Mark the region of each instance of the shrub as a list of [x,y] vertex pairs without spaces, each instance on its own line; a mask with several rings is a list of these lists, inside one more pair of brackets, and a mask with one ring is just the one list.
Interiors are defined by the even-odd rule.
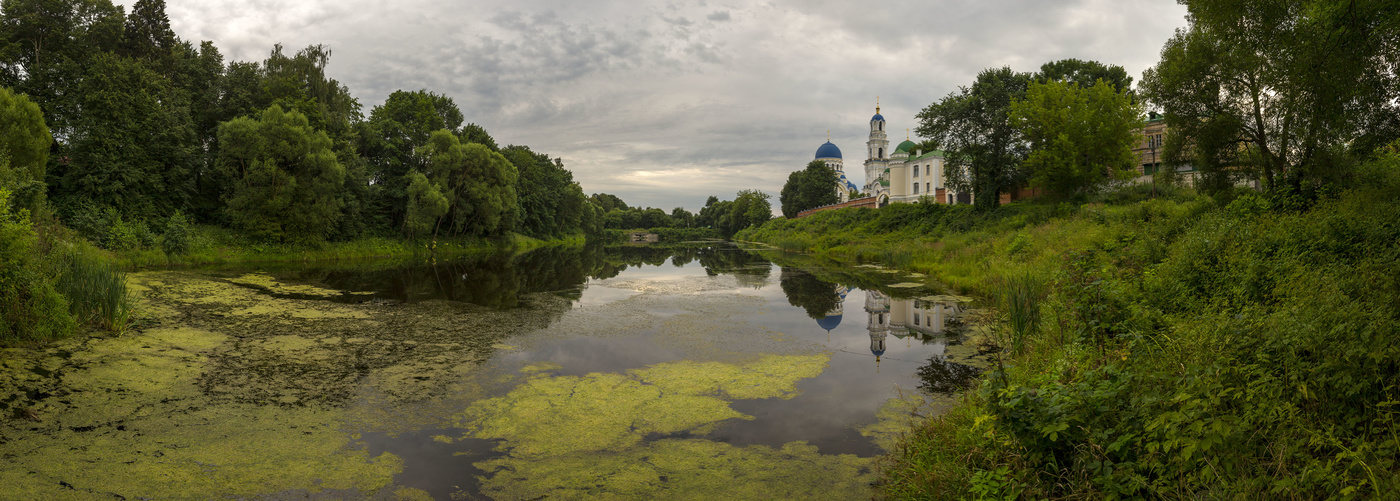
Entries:
[[34,341],[64,337],[73,331],[74,321],[67,311],[67,303],[40,271],[33,254],[35,238],[26,210],[11,211],[9,190],[0,189],[0,343]]
[[163,251],[168,255],[174,255],[183,254],[190,249],[193,237],[191,228],[187,218],[182,212],[177,211],[166,221],[162,243]]

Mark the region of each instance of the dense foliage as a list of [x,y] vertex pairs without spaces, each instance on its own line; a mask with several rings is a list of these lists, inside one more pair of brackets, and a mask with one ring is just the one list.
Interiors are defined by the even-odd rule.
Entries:
[[1115,90],[1112,84],[1101,80],[1087,87],[1053,81],[1030,84],[1024,99],[1011,103],[1010,118],[1013,126],[1020,130],[1030,145],[1030,153],[1021,166],[1029,180],[1030,186],[1044,189],[1047,195],[1061,199],[1094,192],[1111,180],[1131,178],[1135,173],[1136,156],[1132,149],[1140,138],[1141,110],[1126,92]]
[[[539,239],[601,232],[604,213],[587,198],[559,159],[519,146],[500,147],[482,127],[469,123],[450,97],[425,90],[395,92],[366,116],[349,89],[326,73],[332,50],[320,44],[291,52],[276,44],[263,62],[227,62],[210,41],[195,46],[173,33],[162,0],[138,0],[127,13],[107,0],[6,0],[0,9],[0,106],[41,115],[54,134],[4,125],[12,163],[0,175],[17,206],[31,208],[46,198],[60,219],[103,246],[114,240],[97,221],[121,221],[144,249],[163,249],[159,242],[177,212],[186,224],[196,223],[236,228],[260,241],[317,243],[365,238],[438,235],[492,237],[518,233]],[[20,142],[44,147],[20,151]],[[452,139],[434,135],[445,130]]]
[[1143,94],[1163,110],[1170,133],[1165,147],[1168,163],[1192,164],[1204,174],[1207,188],[1222,190],[1243,179],[1257,179],[1271,191],[1283,176],[1295,183],[1328,183],[1346,169],[1350,154],[1364,154],[1396,137],[1397,98],[1400,88],[1395,69],[1400,62],[1400,10],[1393,1],[1373,0],[1340,2],[1323,0],[1184,2],[1188,9],[1189,28],[1181,30],[1164,45],[1160,62],[1144,74]]
[[838,178],[834,171],[821,160],[809,162],[805,169],[791,173],[781,192],[779,197],[782,214],[786,217],[792,218],[802,211],[839,202],[838,190],[845,188],[837,186]]

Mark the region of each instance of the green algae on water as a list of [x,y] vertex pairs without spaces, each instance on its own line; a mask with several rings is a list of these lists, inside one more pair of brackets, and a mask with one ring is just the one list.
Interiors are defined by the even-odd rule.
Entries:
[[697,439],[663,439],[618,452],[582,452],[539,458],[510,457],[480,462],[474,465],[492,475],[483,480],[483,493],[495,499],[654,499],[701,500],[780,499],[861,499],[871,497],[870,485],[873,460],[852,455],[825,455],[803,442],[789,443],[780,448],[761,446],[737,447],[729,444]]

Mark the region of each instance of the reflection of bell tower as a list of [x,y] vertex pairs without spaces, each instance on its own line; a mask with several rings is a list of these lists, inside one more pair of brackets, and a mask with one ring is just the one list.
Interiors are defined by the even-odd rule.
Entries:
[[866,293],[865,309],[868,316],[867,327],[871,340],[871,351],[876,357],[877,373],[879,369],[880,358],[885,351],[885,340],[888,334],[890,318],[889,311],[889,298],[877,291],[869,290]]

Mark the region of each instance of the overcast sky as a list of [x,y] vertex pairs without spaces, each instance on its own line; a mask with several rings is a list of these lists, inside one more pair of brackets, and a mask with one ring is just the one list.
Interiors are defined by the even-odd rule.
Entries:
[[275,42],[293,51],[311,44],[326,44],[334,51],[328,72],[358,96],[366,115],[393,91],[425,89],[452,97],[470,121],[484,126],[500,144],[521,144],[562,159],[587,193],[613,192],[631,205],[698,210],[710,194],[729,200],[740,189],[757,188],[776,196],[790,172],[804,167],[827,136],[843,150],[849,177],[862,185],[865,138],[878,95],[892,141],[899,142],[921,108],[972,82],[979,70],[1007,65],[1018,71],[1035,71],[1044,62],[1066,58],[1090,59],[1123,66],[1136,81],[1158,59],[1160,48],[1176,28],[1185,26],[1185,8],[1170,0],[1068,0],[714,1],[674,2],[527,0],[502,1],[344,0],[166,0],[173,30],[185,40],[212,40],[228,60],[263,60]]

